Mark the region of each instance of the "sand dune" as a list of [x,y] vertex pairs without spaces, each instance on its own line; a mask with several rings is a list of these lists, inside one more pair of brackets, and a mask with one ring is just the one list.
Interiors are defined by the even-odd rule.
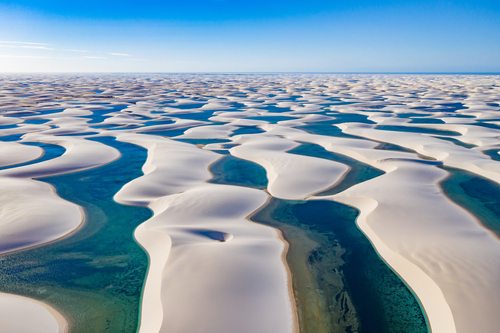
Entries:
[[9,333],[37,333],[41,332],[48,333],[66,333],[68,330],[68,325],[63,316],[54,309],[40,302],[26,298],[8,294],[0,293],[0,321],[2,324],[2,332]]
[[293,315],[288,290],[288,277],[282,261],[284,246],[275,230],[249,222],[245,217],[266,203],[268,196],[260,191],[239,187],[208,184],[204,181],[210,178],[207,166],[217,159],[219,155],[199,149],[191,145],[144,135],[140,136],[120,136],[119,140],[142,145],[148,149],[148,159],[144,167],[145,175],[128,184],[115,196],[115,200],[127,204],[146,205],[154,210],[154,216],[136,229],[135,237],[150,255],[150,266],[144,292],[140,332],[176,332],[195,331],[220,332],[291,332],[293,328]]
[[251,135],[238,138],[233,142],[241,145],[230,149],[231,154],[238,157],[252,161],[262,166],[266,169],[269,182],[268,190],[272,196],[285,199],[301,199],[319,191],[326,189],[336,183],[348,169],[346,165],[330,161],[286,153],[285,151],[292,149],[299,145],[293,141],[277,138],[273,136],[257,135],[258,136]]
[[10,166],[23,163],[39,158],[43,154],[43,150],[41,148],[34,146],[22,145],[18,143],[12,142],[0,142],[0,167]]
[[[150,256],[150,264],[141,305],[140,333],[181,332],[292,332],[297,327],[294,303],[289,293],[290,281],[283,259],[285,244],[276,230],[249,222],[246,217],[266,203],[270,196],[293,200],[331,199],[356,207],[361,211],[357,223],[381,256],[420,298],[433,333],[495,332],[500,323],[495,312],[500,306],[496,283],[500,277],[500,241],[469,214],[441,193],[438,184],[447,174],[436,166],[441,164],[472,172],[500,183],[500,167],[492,154],[499,148],[500,87],[497,76],[377,75],[160,75],[119,75],[111,77],[2,76],[0,131],[0,167],[14,166],[0,171],[0,245],[0,254],[37,246],[65,237],[78,228],[84,216],[77,206],[58,197],[42,177],[81,171],[111,162],[121,156],[116,149],[84,137],[110,136],[148,149],[143,176],[128,183],[115,196],[116,202],[151,208],[155,215],[137,228],[134,235]],[[58,312],[36,301],[0,293],[0,320],[9,332],[64,332],[66,324]],[[315,143],[336,154],[342,154],[387,172],[330,197],[309,197],[336,184],[348,171],[348,166],[334,161],[288,153],[302,142]],[[210,184],[209,166],[223,156],[209,150],[235,155],[263,166],[268,178],[267,192],[244,187]],[[43,150],[22,142],[37,142],[59,145],[67,150],[61,157],[36,163]],[[231,145],[211,144],[195,146],[196,140],[226,139]],[[175,140],[191,139],[192,144]],[[31,160],[33,164],[15,167]],[[18,85],[21,79],[29,84]]]

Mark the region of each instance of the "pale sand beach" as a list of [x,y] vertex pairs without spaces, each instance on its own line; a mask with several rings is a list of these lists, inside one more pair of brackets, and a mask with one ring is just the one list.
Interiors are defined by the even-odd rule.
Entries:
[[2,332],[9,333],[37,333],[41,332],[48,333],[68,333],[68,323],[61,314],[51,307],[41,302],[23,297],[8,294],[0,293],[0,321],[2,324]]

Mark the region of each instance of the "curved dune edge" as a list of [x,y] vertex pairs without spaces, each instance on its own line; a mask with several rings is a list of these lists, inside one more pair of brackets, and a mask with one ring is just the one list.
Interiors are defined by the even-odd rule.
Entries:
[[[269,197],[262,191],[236,186],[210,184],[206,182],[211,176],[207,167],[221,157],[217,154],[202,150],[195,146],[149,135],[120,135],[117,140],[140,145],[148,149],[148,158],[143,168],[145,174],[124,186],[115,196],[116,201],[126,204],[145,205],[154,211],[153,217],[139,226],[134,233],[136,239],[150,255],[150,265],[144,288],[139,332],[180,332],[201,330],[223,332],[292,332],[297,329],[290,292],[289,275],[282,257],[287,244],[279,239],[279,233],[274,229],[248,221],[247,217],[266,203]],[[172,180],[167,175],[183,175]]]
[[[451,333],[456,332],[453,314],[440,288],[432,278],[416,265],[399,254],[397,250],[393,250],[382,241],[366,221],[366,217],[376,208],[377,202],[372,206],[362,201],[369,199],[351,198],[347,193],[347,198],[342,196],[345,192],[332,197],[338,201],[355,206],[363,212],[358,219],[358,225],[370,240],[383,259],[403,278],[420,300],[427,317],[430,328],[433,332],[440,332]],[[313,142],[321,145],[327,149],[342,153],[361,161],[369,163],[390,173],[398,169],[397,162],[408,155],[403,155],[399,152],[389,151],[374,151],[372,147],[377,144],[368,142],[360,145],[358,140],[349,139],[327,138],[320,136],[315,136],[296,130],[275,125],[269,127],[267,134],[274,134],[280,136],[284,136],[297,141]],[[243,158],[250,159],[264,167],[268,173],[276,171],[271,167],[266,167],[266,162],[259,158],[248,158],[248,154],[239,153],[245,145],[245,140],[238,139],[234,141],[243,145],[230,149],[231,154]],[[356,152],[359,148],[370,151],[371,158],[362,157]],[[311,158],[311,164],[324,160]],[[396,163],[379,163],[383,160],[394,161]],[[290,199],[302,199],[299,197],[289,196]],[[326,199],[329,197],[311,198],[310,199]],[[249,134],[247,142],[252,142]],[[252,154],[261,157],[256,152]],[[345,175],[344,172],[339,179]],[[349,147],[352,142],[353,146]],[[376,155],[377,159],[373,160]]]
[[38,163],[0,171],[0,177],[10,177],[37,178],[53,176],[76,172],[98,167],[111,162],[121,156],[118,150],[98,142],[86,140],[81,138],[73,137],[57,137],[35,133],[25,135],[25,139],[32,141],[58,145],[63,147],[67,150],[59,157]]
[[[453,211],[457,219],[467,224],[460,227],[450,225],[445,227],[446,232],[431,231],[427,234],[422,234],[416,245],[423,246],[430,241],[435,243],[434,249],[429,249],[411,254],[411,246],[390,246],[402,235],[390,235],[391,228],[398,225],[397,218],[385,217],[382,221],[392,221],[397,224],[387,224],[386,230],[371,228],[370,217],[378,204],[376,197],[384,192],[377,191],[375,187],[391,192],[387,184],[392,175],[409,168],[404,164],[420,166],[423,174],[430,172],[445,174],[443,170],[435,169],[434,162],[418,162],[419,158],[413,154],[392,151],[374,150],[373,147],[378,143],[354,139],[318,136],[278,125],[270,125],[267,133],[283,136],[293,140],[316,143],[331,151],[345,155],[388,172],[380,177],[355,186],[330,198],[356,207],[362,211],[357,222],[360,228],[370,240],[380,255],[402,278],[416,294],[427,316],[430,328],[434,332],[466,332],[473,331],[480,327],[483,331],[494,330],[498,324],[495,315],[488,309],[500,307],[497,301],[500,297],[490,291],[496,289],[493,282],[499,278],[494,267],[500,268],[500,263],[491,261],[499,254],[499,245],[494,236],[481,225],[470,214],[450,201],[442,193],[438,186],[439,178],[432,181],[433,192],[439,193],[440,199],[448,204],[446,211]],[[445,243],[450,242],[444,259],[441,253],[433,253],[441,247],[436,237],[440,238]],[[473,151],[461,159],[466,165],[474,155],[475,161],[487,159]],[[403,205],[392,202],[396,216],[403,214],[410,202]],[[476,293],[468,292],[465,298],[463,290],[471,289],[464,281],[474,281],[479,285],[473,288]],[[460,248],[469,243],[468,247],[475,255],[466,255]],[[418,203],[418,198],[412,197],[414,206],[428,207],[427,204]],[[402,188],[413,182],[411,178],[403,178]],[[466,258],[467,264],[457,263],[458,258]],[[413,141],[403,142],[399,140],[395,143],[405,146]],[[469,235],[457,235],[465,227]],[[313,197],[307,199],[325,200],[330,197]],[[444,151],[450,144],[446,142],[440,145]],[[488,305],[474,304],[477,298]],[[418,147],[410,146],[421,152],[429,152]],[[448,271],[440,272],[440,267],[449,267]],[[373,200],[373,207],[366,203],[366,200]],[[408,188],[407,193],[421,192]],[[454,159],[458,161],[458,154],[454,154]],[[419,222],[415,220],[413,224],[418,227]],[[433,271],[433,266],[438,267],[438,271]],[[470,257],[477,257],[481,260],[474,260]],[[470,313],[475,313],[474,318],[470,317]],[[418,175],[413,175],[414,179],[419,179]],[[437,215],[436,221],[443,219]],[[372,217],[372,224],[377,222]],[[484,249],[486,242],[489,249]],[[478,307],[482,309],[479,316]],[[401,194],[402,198],[408,194]],[[470,274],[470,270],[477,272]],[[385,136],[384,141],[389,141]]]
[[28,162],[35,160],[43,156],[43,151],[40,147],[24,145],[20,144],[16,142],[0,142],[0,168]]
[[241,145],[232,148],[229,150],[232,155],[244,159],[249,160],[262,166],[266,171],[269,182],[267,189],[271,195],[277,198],[288,199],[292,200],[297,199],[302,199],[312,194],[326,189],[339,182],[340,180],[348,170],[347,165],[332,161],[300,155],[290,154],[285,152],[298,146],[299,144],[293,141],[277,137],[273,135],[244,135],[236,138],[233,142]]
[[[298,312],[294,292],[293,285],[291,282],[293,277],[287,261],[287,257],[290,245],[283,236],[282,231],[276,228],[269,226],[267,227],[274,229],[276,233],[278,238],[284,245],[284,249],[282,253],[282,262],[286,270],[287,274],[287,283],[290,302],[292,317],[293,315],[293,326],[292,333],[300,333],[300,326]],[[267,205],[271,198],[271,196],[267,189],[262,190],[268,194],[268,199],[263,205],[252,212],[246,217],[246,220],[251,223],[257,223],[252,221],[251,221],[250,217]],[[216,161],[212,162],[209,166],[209,171],[212,179],[213,175],[210,171],[210,167],[215,163],[220,160],[225,156],[221,155]],[[256,224],[260,225],[259,223]]]
[[[291,270],[286,259],[289,251],[290,245],[286,240],[283,235],[281,230],[268,226],[270,228],[274,229],[276,233],[279,240],[284,244],[284,248],[281,257],[284,268],[285,267],[287,275],[287,281],[288,293],[291,311],[291,314],[293,318],[292,333],[300,333],[300,328],[299,317],[297,308],[296,303],[292,281],[293,277]],[[250,218],[254,214],[261,209],[266,206],[271,198],[271,196],[269,196],[266,202],[260,207],[247,216],[246,220],[251,223],[261,224],[251,221]]]
[[0,177],[0,199],[2,203],[0,210],[2,217],[0,224],[0,254],[5,254],[47,244],[64,238],[75,232],[83,225],[85,217],[83,210],[77,205],[60,198],[53,187],[46,183],[29,179]]
[[[397,164],[397,169],[370,181],[356,185],[339,194],[329,197],[312,197],[319,200],[331,199],[351,205],[360,209],[361,213],[357,221],[359,227],[371,241],[379,254],[407,283],[420,300],[428,318],[429,324],[433,332],[467,332],[477,329],[484,331],[494,330],[500,322],[491,310],[500,307],[499,298],[494,287],[500,276],[498,272],[500,267],[500,245],[497,238],[487,231],[467,212],[450,201],[438,188],[438,183],[445,177],[446,171],[434,168],[430,168],[419,162],[397,160],[386,163]],[[481,311],[477,311],[477,299],[481,300]],[[378,190],[383,182],[385,191]],[[475,313],[474,318],[467,315],[471,313]]]
[[290,246],[283,236],[281,230],[274,228],[278,235],[279,240],[284,243],[284,249],[282,253],[282,261],[287,273],[287,281],[288,291],[291,309],[292,317],[293,315],[293,320],[292,333],[300,333],[300,328],[298,312],[295,299],[293,287],[292,283],[291,283],[293,276],[286,259]]
[[66,319],[56,310],[50,306],[42,302],[32,299],[20,296],[4,293],[0,293],[0,321],[2,324],[2,333],[37,333],[41,332],[46,333],[67,333],[69,328]]
[[80,228],[84,222],[84,213],[81,207],[59,197],[52,186],[42,181],[33,180],[29,178],[47,177],[81,171],[101,166],[114,160],[120,156],[119,152],[113,148],[100,143],[71,137],[52,137],[40,134],[27,135],[30,140],[47,143],[61,145],[66,148],[66,152],[59,157],[38,163],[13,168],[0,171],[0,200],[2,204],[0,211],[2,218],[0,222],[0,254],[8,253],[27,249],[57,241],[70,235]]
[[367,216],[374,210],[378,203],[375,200],[367,198],[336,198],[336,201],[358,208],[360,210],[360,214],[356,221],[357,225],[370,241],[373,245],[377,252],[384,260],[406,283],[413,291],[419,300],[426,315],[430,331],[436,333],[456,333],[456,328],[452,312],[440,288],[425,272],[402,256],[388,247],[377,235],[369,225],[366,220]]
[[[79,79],[86,87],[60,85],[60,92],[46,91],[44,85],[28,84],[25,88],[15,84],[19,77],[2,79],[6,87],[11,86],[14,90],[0,90],[3,115],[15,115],[21,102],[32,115],[23,119],[47,119],[51,121],[42,125],[22,124],[20,118],[0,117],[1,125],[21,124],[18,127],[0,129],[0,136],[32,133],[25,136],[43,136],[57,140],[68,140],[68,148],[76,138],[53,137],[59,135],[83,133],[87,130],[104,134],[104,130],[90,129],[88,116],[95,110],[110,110],[111,114],[99,125],[115,125],[121,128],[113,134],[177,129],[181,127],[212,124],[206,121],[221,121],[229,124],[193,128],[180,137],[187,138],[226,138],[236,126],[256,126],[268,132],[259,136],[275,137],[318,143],[328,150],[346,155],[390,173],[405,169],[391,163],[405,159],[419,159],[415,155],[373,149],[380,141],[396,144],[437,159],[448,165],[470,171],[500,183],[499,165],[481,154],[483,150],[498,148],[499,129],[474,126],[474,122],[488,120],[491,125],[498,125],[499,93],[498,78],[470,76],[375,76],[353,75],[330,76],[326,75],[279,75],[268,78],[264,76],[237,76],[234,85],[226,85],[227,77],[210,76],[211,86],[206,87],[203,76],[196,77],[186,86],[185,77],[159,77],[158,83],[148,82],[142,78],[117,77],[110,80]],[[441,251],[437,245],[415,254],[411,249],[393,244],[399,237],[389,235],[374,222],[384,203],[377,192],[367,196],[353,188],[334,199],[364,206],[357,201],[369,196],[379,204],[363,219],[368,234],[403,259],[392,259],[404,268],[409,262],[438,285],[450,311],[454,314],[456,330],[460,332],[494,331],[498,315],[492,309],[500,308],[492,299],[498,298],[496,285],[492,281],[498,281],[498,253],[484,248],[481,240],[488,237],[468,213],[447,202],[447,211],[458,211],[457,222],[467,222],[467,227],[450,224],[444,228],[443,246],[459,249],[459,245],[446,243],[451,239],[465,240],[463,247],[475,254]],[[198,190],[207,190],[198,181],[205,176],[200,170],[200,177],[165,186],[165,178],[146,177],[123,190],[125,202],[150,207],[168,215],[171,211],[171,202],[160,198],[180,194],[182,204]],[[304,190],[278,181],[299,183],[293,175],[302,169],[296,167],[290,176],[275,170],[276,163],[268,163],[266,170],[273,180],[271,194],[285,198],[304,198],[332,185],[335,175]],[[346,122],[335,126],[362,139],[330,138],[308,135],[292,126],[304,126],[308,121],[349,118],[352,114],[367,116],[371,123]],[[455,137],[459,142],[477,145],[470,150],[426,134],[406,133],[375,129],[379,125],[415,127],[438,130],[452,130],[463,134]],[[157,240],[159,245],[171,249],[172,239],[201,240],[206,230],[197,236],[188,230],[169,226],[174,236]],[[87,104],[104,102],[87,91],[92,86],[110,96],[112,103],[128,104],[126,112],[112,112],[111,108]],[[43,164],[44,171],[29,167],[18,171],[18,175],[3,172],[3,176],[26,177],[48,174],[62,165]],[[410,119],[402,116],[413,113],[426,114],[426,120],[442,120],[444,124],[410,123]],[[180,119],[183,114],[200,113],[213,109],[213,113],[199,122]],[[276,108],[283,108],[280,114],[294,118],[269,125],[266,116],[277,116]],[[226,240],[224,247],[238,239],[223,236],[234,235],[227,230],[216,234],[207,234],[215,242],[220,235]],[[145,123],[146,119],[173,120],[174,124],[158,124],[131,129]],[[85,170],[87,161],[80,159],[67,170]],[[36,115],[35,111],[49,111],[60,107],[66,110],[54,114]],[[51,76],[41,81],[69,82],[66,78]],[[125,91],[130,84],[142,85],[142,91]],[[430,232],[419,240],[422,246],[429,240],[434,241]],[[157,234],[168,234],[163,230],[148,230],[154,240]],[[190,104],[203,104],[188,110],[175,108]],[[234,102],[245,105],[245,111],[235,110]],[[35,96],[21,99],[21,91]],[[457,297],[457,288],[463,290],[465,297]],[[64,101],[63,92],[71,96],[72,101]],[[258,116],[262,120],[242,119],[249,116]],[[150,164],[152,171],[167,173]],[[447,273],[450,284],[439,277]],[[471,271],[469,275],[460,274],[466,267]],[[152,150],[161,151],[155,142]],[[377,184],[371,180],[362,186]],[[47,102],[52,97],[57,97],[57,101]],[[232,94],[245,91],[244,96]],[[168,252],[162,260],[168,262]],[[168,270],[157,270],[160,275]],[[234,136],[233,141],[244,140]],[[403,210],[397,207],[392,213]],[[154,186],[159,181],[162,186]]]
[[[81,171],[106,164],[119,157],[118,150],[99,143],[70,137],[54,137],[42,133],[25,134],[25,140],[61,145],[67,150],[62,156],[42,162],[0,171],[0,200],[2,204],[0,211],[2,218],[0,224],[0,255],[37,247],[58,241],[69,236],[78,230],[84,223],[85,215],[81,207],[59,197],[52,185],[29,178],[52,176]],[[53,332],[64,333],[68,332],[68,322],[59,312],[42,302],[25,297],[0,293],[2,332],[23,333]],[[39,147],[23,145],[16,142],[1,142],[8,149],[2,149],[2,161],[5,166],[28,162],[43,156],[43,150]],[[21,134],[29,132],[26,128],[20,128],[15,131]],[[31,318],[27,322],[24,318]]]

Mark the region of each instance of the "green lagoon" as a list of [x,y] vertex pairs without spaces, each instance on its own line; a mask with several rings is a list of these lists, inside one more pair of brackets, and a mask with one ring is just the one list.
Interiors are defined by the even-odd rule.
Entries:
[[[35,248],[6,255],[0,258],[0,291],[30,297],[48,303],[59,311],[70,321],[70,333],[108,332],[113,333],[137,332],[141,294],[148,263],[148,256],[133,238],[134,229],[152,215],[150,209],[120,205],[113,200],[114,194],[126,183],[142,175],[141,168],[146,159],[146,150],[137,146],[119,142],[107,136],[96,140],[120,150],[122,156],[117,160],[101,167],[85,171],[40,179],[55,187],[59,196],[83,207],[86,217],[85,223],[77,232],[62,240]],[[52,154],[50,147],[46,147],[46,155]]]

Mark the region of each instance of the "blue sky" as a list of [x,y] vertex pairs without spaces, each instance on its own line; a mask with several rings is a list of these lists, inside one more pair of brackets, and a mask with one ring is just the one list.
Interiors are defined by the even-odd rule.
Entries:
[[297,0],[281,1],[188,0],[180,1],[95,1],[36,1],[28,0],[0,1],[0,72],[261,72],[500,72],[500,1],[375,1]]

